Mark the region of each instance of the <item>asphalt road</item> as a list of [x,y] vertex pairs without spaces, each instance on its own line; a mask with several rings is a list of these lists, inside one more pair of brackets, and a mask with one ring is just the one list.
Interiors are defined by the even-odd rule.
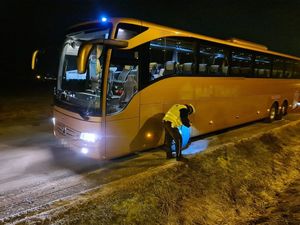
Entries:
[[[155,149],[150,151],[139,153],[120,159],[103,162],[100,162],[85,158],[81,155],[76,154],[61,146],[53,136],[50,121],[46,120],[42,122],[28,125],[0,127],[0,219],[20,213],[48,203],[98,186],[112,181],[139,173],[153,167],[166,163],[165,155],[162,149]],[[237,139],[250,136],[258,132],[263,132],[288,123],[300,119],[300,114],[290,114],[282,120],[269,124],[260,121],[231,129],[222,132],[204,136],[194,141],[184,154],[193,154],[204,150],[211,146],[222,144]]]

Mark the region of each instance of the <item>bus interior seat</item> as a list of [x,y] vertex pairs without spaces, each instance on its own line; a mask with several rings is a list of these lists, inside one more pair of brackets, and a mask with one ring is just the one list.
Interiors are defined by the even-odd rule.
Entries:
[[189,63],[184,63],[182,69],[183,73],[191,74],[192,72],[193,63],[191,62],[187,62]]
[[265,74],[265,73],[264,69],[258,69],[258,75],[260,76],[264,76]]
[[124,84],[124,91],[121,97],[120,98],[120,104],[124,104],[128,103],[137,90],[137,88],[136,75],[132,74],[129,74]]
[[230,67],[223,65],[222,66],[222,73],[227,75],[228,73],[228,68]]
[[249,67],[241,67],[240,69],[240,73],[244,75],[251,74],[251,68]]
[[112,88],[114,80],[115,80],[116,74],[118,75],[119,73],[117,71],[117,67],[110,67],[109,70],[108,85],[108,89],[107,89],[109,97],[110,96],[112,96],[113,95]]
[[125,82],[125,80],[126,80],[129,73],[130,73],[131,67],[132,66],[129,66],[125,65],[123,69],[120,73],[116,80],[114,81],[121,82]]
[[283,70],[277,70],[277,74],[276,75],[281,77],[283,73]]
[[127,78],[130,76],[132,76],[136,82],[137,80],[138,70],[138,66],[135,66],[137,67],[131,70],[130,71]]
[[264,74],[266,77],[270,77],[270,74],[271,70],[270,69],[266,69],[264,70]]
[[240,74],[240,67],[238,66],[234,66],[232,67],[231,68],[231,74],[236,75]]
[[175,73],[175,61],[167,61],[165,64],[164,76],[165,75],[169,75]]
[[166,68],[160,68],[159,71],[159,77],[162,76],[163,76],[165,69]]
[[183,71],[183,64],[181,64],[177,62],[175,65],[175,69],[177,73],[182,73]]
[[219,65],[212,64],[214,65],[210,65],[210,70],[208,70],[212,73],[218,73],[219,71]]
[[130,65],[126,65],[125,64],[124,69],[129,70],[133,68],[134,67]]
[[203,63],[199,64],[199,72],[203,73],[207,72],[206,71],[207,64]]

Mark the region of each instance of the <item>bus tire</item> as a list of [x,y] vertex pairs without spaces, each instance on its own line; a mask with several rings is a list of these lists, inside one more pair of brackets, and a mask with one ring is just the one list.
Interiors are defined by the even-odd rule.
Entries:
[[277,114],[275,119],[277,120],[281,120],[283,116],[287,115],[287,110],[288,104],[286,100],[282,103],[282,104],[279,111],[278,110],[278,114]]
[[281,112],[282,116],[286,116],[288,113],[288,102],[285,100],[283,103],[281,108]]
[[272,123],[276,118],[276,117],[278,114],[278,104],[274,103],[273,104],[270,109],[269,112],[269,114],[267,118],[266,117],[266,122],[268,123]]

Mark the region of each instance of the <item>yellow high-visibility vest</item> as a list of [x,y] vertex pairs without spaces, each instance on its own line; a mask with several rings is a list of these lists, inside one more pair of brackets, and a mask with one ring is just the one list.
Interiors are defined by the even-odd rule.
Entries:
[[184,105],[178,104],[176,104],[172,106],[166,114],[163,119],[163,121],[167,121],[171,122],[171,127],[176,128],[183,125],[180,116],[180,110],[186,108],[184,109],[188,108]]

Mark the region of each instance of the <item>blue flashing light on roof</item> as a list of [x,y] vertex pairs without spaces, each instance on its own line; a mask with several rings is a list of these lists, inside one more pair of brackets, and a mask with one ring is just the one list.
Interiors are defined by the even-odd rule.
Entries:
[[101,23],[102,22],[107,22],[108,19],[106,18],[108,17],[102,16],[100,18]]

